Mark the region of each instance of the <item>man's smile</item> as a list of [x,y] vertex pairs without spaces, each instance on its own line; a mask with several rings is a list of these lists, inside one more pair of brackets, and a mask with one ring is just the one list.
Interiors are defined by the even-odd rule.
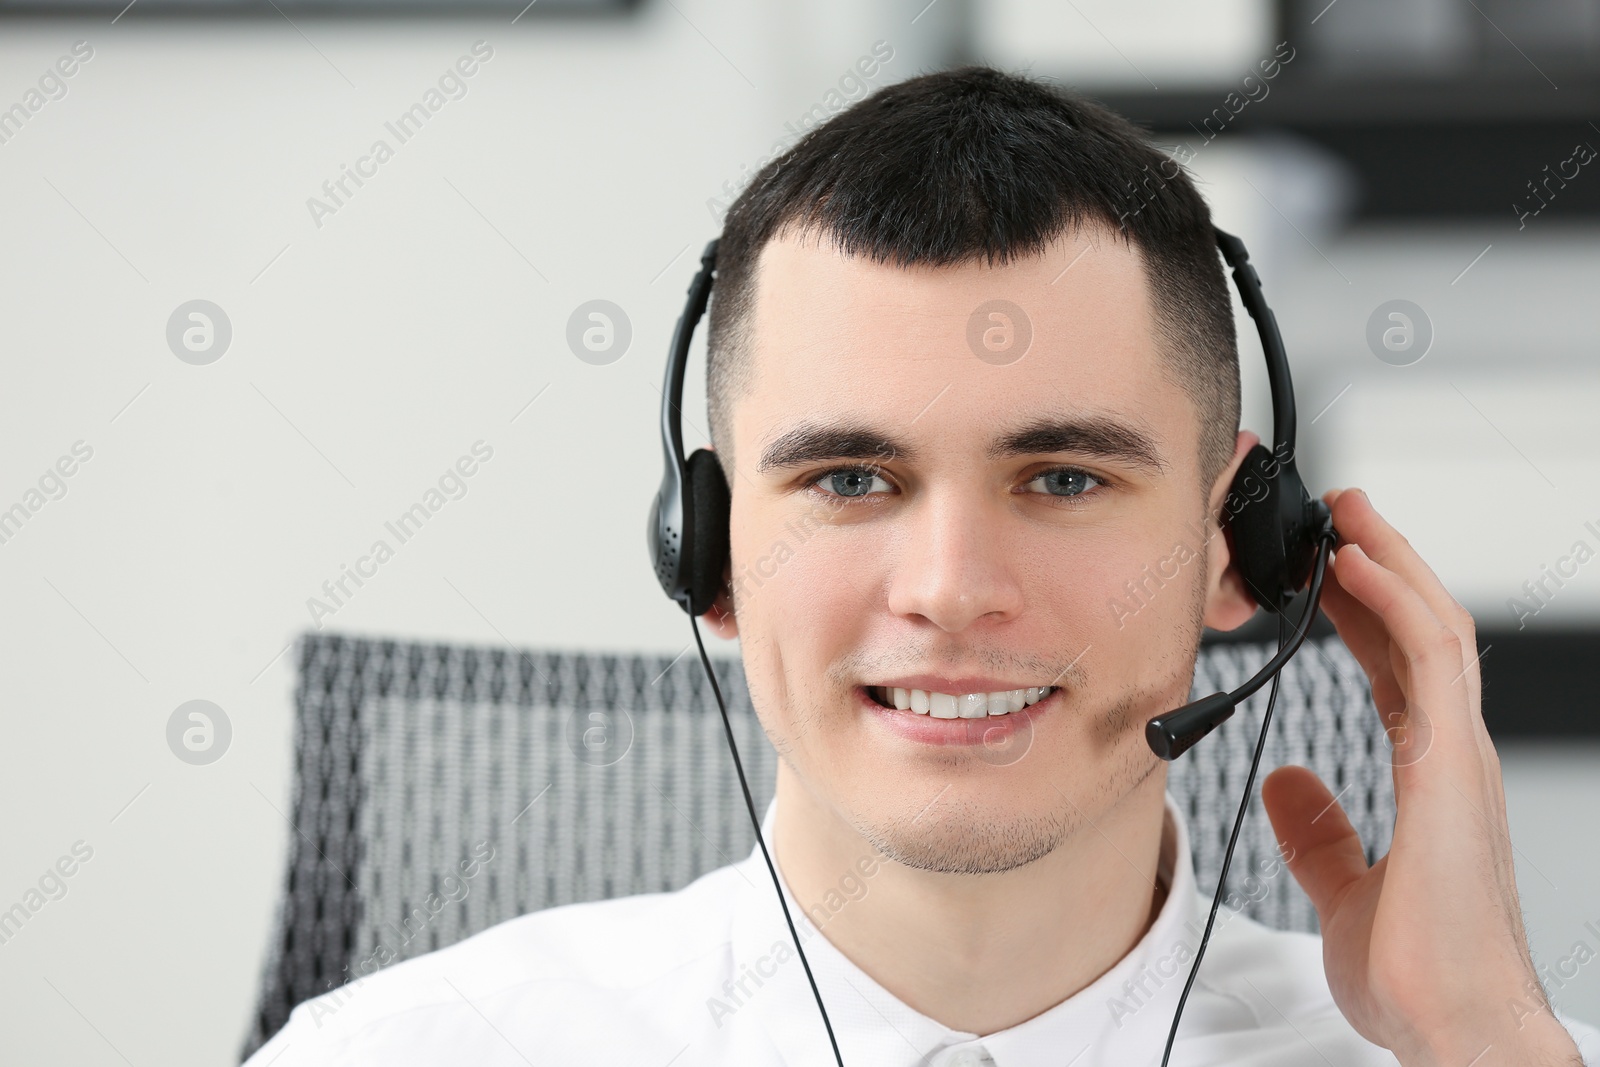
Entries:
[[939,690],[912,685],[919,679],[905,679],[899,684],[891,683],[866,687],[869,696],[885,707],[940,719],[977,719],[1007,715],[1036,704],[1054,692],[1055,686],[1006,688],[983,686],[968,687],[955,682]]
[[1059,687],[1039,687],[959,693],[901,687],[857,686],[854,690],[861,708],[886,728],[905,739],[932,746],[976,746],[999,753],[1011,753],[1021,741],[1025,752],[1031,739],[1034,719],[1060,704]]

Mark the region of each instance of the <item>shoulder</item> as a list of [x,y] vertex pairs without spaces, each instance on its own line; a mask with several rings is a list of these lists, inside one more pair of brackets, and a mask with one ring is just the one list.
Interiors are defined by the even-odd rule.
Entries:
[[[1322,940],[1319,935],[1271,928],[1225,906],[1217,910],[1216,923],[1197,982],[1222,996],[1237,997],[1255,993],[1251,1001],[1270,1015],[1274,1009],[1292,1019],[1336,1008],[1326,981],[1322,952]],[[1200,913],[1203,918],[1211,903],[1207,898]]]
[[[1215,1034],[1229,1036],[1237,1047],[1241,1062],[1298,1062],[1297,1056],[1342,1067],[1394,1067],[1398,1062],[1390,1051],[1365,1039],[1349,1024],[1333,999],[1327,983],[1320,935],[1273,929],[1226,907],[1219,909],[1214,930],[1195,984],[1212,995]],[[1208,897],[1200,911],[1201,923],[1212,902]]]
[[1578,1047],[1583,1064],[1587,1067],[1600,1067],[1600,1027],[1573,1018],[1556,1008],[1554,1014],[1570,1033]]
[[732,865],[710,872],[677,892],[640,895],[550,908],[507,920],[453,945],[353,978],[343,986],[296,1005],[287,1024],[245,1066],[329,1067],[379,1062],[379,1048],[402,1047],[406,1062],[445,1062],[465,1029],[489,1035],[513,1028],[534,1036],[585,1018],[613,1020],[631,1002],[655,989],[711,987],[710,977],[730,968],[730,907],[741,875]]

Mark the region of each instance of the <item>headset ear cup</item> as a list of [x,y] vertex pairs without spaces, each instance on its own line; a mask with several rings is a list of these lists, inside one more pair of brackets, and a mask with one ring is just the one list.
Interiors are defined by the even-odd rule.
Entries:
[[683,584],[690,597],[689,608],[691,615],[700,616],[709,611],[723,584],[723,573],[728,559],[731,494],[718,459],[708,449],[697,449],[687,460],[687,510],[690,516],[688,527],[692,534],[685,545]]
[[1279,480],[1264,473],[1275,468],[1275,459],[1263,445],[1257,444],[1250,451],[1235,475],[1225,507],[1232,517],[1228,520],[1236,566],[1250,594],[1259,606],[1271,612],[1280,612],[1285,602],[1282,592],[1286,588],[1287,564],[1279,501]]

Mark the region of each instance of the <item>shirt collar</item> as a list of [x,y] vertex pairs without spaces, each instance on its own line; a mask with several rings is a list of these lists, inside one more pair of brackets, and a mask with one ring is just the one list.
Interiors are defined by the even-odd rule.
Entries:
[[[985,1063],[980,1055],[963,1062],[959,1052],[986,1053],[996,1067],[1033,1067],[1049,1063],[1084,1067],[1158,1061],[1203,925],[1203,903],[1196,894],[1188,830],[1183,813],[1167,794],[1158,875],[1169,890],[1155,921],[1125,957],[1083,990],[1029,1020],[988,1036],[953,1030],[905,1005],[836,949],[799,908],[785,882],[783,893],[829,1015],[846,1067],[869,1064],[939,1067],[956,1062]],[[721,1026],[737,1024],[737,1015],[753,1011],[781,1055],[794,1065],[833,1062],[822,1019],[774,893],[771,879],[758,844],[747,859],[735,865],[741,876],[731,918],[732,980],[728,988],[712,992],[712,1010]],[[777,798],[772,799],[763,818],[762,835],[771,845]]]

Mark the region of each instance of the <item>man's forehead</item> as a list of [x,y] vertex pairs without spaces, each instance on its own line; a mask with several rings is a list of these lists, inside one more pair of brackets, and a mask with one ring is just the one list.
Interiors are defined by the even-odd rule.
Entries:
[[[1024,451],[1080,451],[1119,457],[1148,474],[1168,466],[1174,403],[1184,406],[1163,372],[1141,259],[1134,249],[1106,233],[1090,229],[1063,235],[1039,254],[992,267],[978,262],[949,267],[901,267],[843,255],[813,235],[788,235],[764,248],[750,345],[751,373],[740,407],[750,415],[752,458],[769,469],[800,452],[865,455],[870,444],[909,457],[924,430],[960,427],[965,449],[978,448],[991,457]],[[1017,306],[1031,335],[1027,351],[1009,365],[986,362],[970,346],[970,317],[995,297]]]
[[1096,374],[1104,363],[1117,367],[1119,379],[1145,370],[1140,361],[1155,354],[1155,327],[1142,259],[1134,247],[1093,227],[1061,234],[1038,253],[991,265],[979,259],[948,266],[903,266],[840,253],[830,241],[810,233],[787,233],[764,246],[756,279],[749,348],[755,374],[802,375],[839,361],[881,373],[890,368],[873,363],[895,363],[914,373],[922,361],[955,360],[940,370],[946,377],[981,371],[982,354],[973,348],[973,327],[987,328],[986,308],[1000,300],[1012,309],[1006,323],[1028,337],[1027,350],[1001,368],[1032,377]]
[[932,296],[984,284],[1005,287],[1048,285],[1058,292],[1102,285],[1113,280],[1132,288],[1144,288],[1143,258],[1138,246],[1114,229],[1094,220],[1061,231],[1033,253],[1011,255],[1003,262],[992,262],[980,253],[953,264],[879,262],[866,253],[846,254],[837,247],[833,237],[813,228],[787,227],[772,237],[759,252],[757,296],[783,300],[788,295],[782,286],[768,287],[760,283],[779,280],[803,282],[823,294],[835,286],[855,286],[868,281],[877,289]]

